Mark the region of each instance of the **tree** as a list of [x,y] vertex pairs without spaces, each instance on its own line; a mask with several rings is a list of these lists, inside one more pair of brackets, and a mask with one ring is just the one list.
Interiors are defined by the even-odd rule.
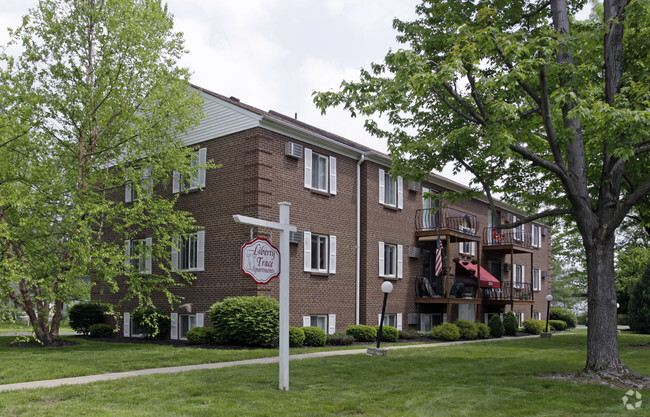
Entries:
[[628,314],[628,306],[631,295],[634,290],[635,283],[641,280],[648,265],[650,265],[650,249],[645,248],[633,245],[629,245],[617,252],[616,282],[617,290],[617,301],[620,306],[618,312],[621,314]]
[[645,269],[643,276],[632,284],[630,288],[630,295],[628,309],[628,319],[631,330],[643,333],[650,334],[650,262],[648,262]]
[[[384,115],[391,126],[383,129],[374,119],[366,122],[367,131],[386,139],[394,162],[393,173],[421,180],[430,170],[441,170],[447,162],[474,175],[473,184],[492,201],[494,193],[501,193],[504,199],[535,214],[507,226],[511,227],[550,216],[569,215],[585,249],[588,286],[589,331],[586,363],[583,372],[595,377],[628,379],[640,378],[620,361],[617,344],[614,257],[615,232],[630,213],[645,213],[650,189],[650,171],[648,129],[650,125],[649,30],[650,14],[648,0],[604,0],[602,18],[596,15],[584,22],[573,17],[586,1],[546,0],[425,0],[417,7],[418,17],[414,22],[393,21],[404,48],[387,53],[384,64],[372,64],[370,71],[362,69],[359,82],[342,82],[340,91],[317,93],[314,100],[321,109],[342,104],[354,115]],[[649,218],[639,215],[638,220],[646,226]]]
[[[184,146],[179,134],[196,124],[201,116],[201,100],[189,87],[189,72],[176,63],[185,52],[181,34],[173,31],[173,18],[158,0],[41,0],[17,29],[10,31],[12,46],[21,51],[13,56],[5,52],[0,55],[1,86],[0,111],[0,291],[26,312],[38,339],[47,344],[57,339],[63,306],[68,301],[88,298],[89,288],[100,283],[103,291],[119,292],[122,301],[133,300],[140,305],[152,305],[152,293],[160,292],[172,303],[175,298],[170,288],[192,279],[190,274],[173,275],[169,256],[175,235],[184,236],[196,229],[190,214],[174,209],[175,199],[153,191],[169,185],[174,169],[187,179],[195,174],[193,150]],[[125,240],[138,239],[150,237],[153,245],[133,245],[135,251],[125,252]],[[152,259],[152,273],[134,267],[133,259]],[[135,201],[125,205],[125,190],[129,190]]]

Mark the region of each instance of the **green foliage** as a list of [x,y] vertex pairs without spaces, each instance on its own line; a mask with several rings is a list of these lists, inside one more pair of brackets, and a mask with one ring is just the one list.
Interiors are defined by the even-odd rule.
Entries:
[[490,336],[497,338],[503,337],[505,331],[503,323],[499,315],[492,315],[488,322],[488,326],[490,329]]
[[355,341],[353,337],[349,335],[342,333],[337,333],[333,334],[327,335],[327,344],[334,346],[342,346],[351,345]]
[[[399,337],[399,333],[397,329],[397,328],[390,326],[382,326],[382,335],[381,340],[387,342],[395,342],[397,341]],[[374,326],[378,336],[379,329],[379,326]]]
[[650,249],[633,244],[626,246],[617,252],[616,276],[617,298],[619,305],[618,313],[627,315],[629,299],[632,292],[632,287],[635,282],[641,280],[647,266],[650,262]]
[[187,332],[186,336],[189,344],[193,345],[197,345],[212,344],[216,343],[216,333],[213,327],[194,327]]
[[648,262],[645,272],[642,277],[631,286],[630,298],[628,308],[628,322],[631,330],[641,333],[650,333],[650,262]]
[[513,311],[508,311],[504,316],[503,323],[504,333],[509,336],[513,336],[517,334],[519,326],[518,321]]
[[445,340],[450,341],[457,341],[460,337],[460,333],[459,329],[455,324],[451,323],[444,323],[434,327],[431,331],[431,336],[435,339]]
[[95,324],[104,323],[105,319],[104,314],[104,309],[97,303],[89,302],[91,303],[79,303],[70,307],[68,314],[70,325],[77,333],[81,333],[85,335],[88,335],[90,331],[90,327]]
[[223,301],[215,303],[210,309],[209,313],[211,322],[216,332],[218,343],[231,345],[254,346],[274,346],[278,343],[279,331],[279,302],[274,298],[263,296],[239,296],[237,297],[227,297]]
[[576,315],[572,311],[557,307],[553,307],[555,308],[551,308],[550,315],[550,319],[555,320],[561,320],[567,323],[567,328],[575,328],[577,324],[577,319]]
[[324,330],[318,327],[312,326],[302,327],[302,329],[305,335],[305,339],[304,343],[306,346],[310,346],[317,347],[324,346],[327,340],[327,335]]
[[420,339],[418,338],[426,337],[430,335],[428,332],[423,332],[416,330],[407,329],[405,330],[400,330],[399,333],[399,337],[400,339],[409,340]]
[[[559,331],[563,331],[567,329],[567,323],[561,320],[549,320],[549,327],[553,330]],[[544,324],[544,329],[545,331],[546,327]]]
[[527,333],[538,335],[545,331],[545,325],[546,325],[545,321],[533,319],[526,319],[523,324],[524,330]]
[[171,317],[163,312],[162,310],[155,308],[140,308],[135,310],[131,314],[131,318],[137,330],[148,338],[159,339],[163,339],[168,336],[171,326]]
[[[578,316],[578,324],[583,325],[587,325],[588,315],[588,314],[586,311]],[[566,323],[565,324],[566,326]]]
[[467,320],[459,319],[454,324],[458,327],[460,334],[460,338],[464,340],[475,340],[478,336],[478,329],[477,324]]
[[617,324],[620,325],[629,325],[628,316],[627,314],[618,314],[617,317]]
[[353,336],[356,342],[371,342],[376,340],[377,336],[377,331],[375,327],[364,325],[351,325],[346,328],[345,334]]
[[290,347],[302,347],[304,344],[306,336],[302,328],[298,327],[290,326],[289,329],[289,343]]
[[476,324],[478,331],[478,338],[481,339],[487,339],[490,335],[490,329],[487,324],[481,323],[476,323]]
[[99,337],[109,337],[113,335],[114,329],[109,325],[101,323],[95,323],[90,326],[89,331],[89,335],[94,338]]

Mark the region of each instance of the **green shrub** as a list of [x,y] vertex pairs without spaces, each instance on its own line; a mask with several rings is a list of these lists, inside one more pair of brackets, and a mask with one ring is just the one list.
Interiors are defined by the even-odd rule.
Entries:
[[376,328],[370,326],[364,325],[351,325],[346,328],[346,334],[352,336],[356,342],[371,342],[376,340],[377,334]]
[[627,314],[627,318],[630,329],[636,332],[648,334],[650,331],[650,264],[649,262],[642,276],[629,286],[629,298]]
[[155,308],[139,308],[132,312],[131,318],[137,330],[147,338],[162,339],[168,335],[171,327],[171,317],[160,310]]
[[488,322],[488,326],[490,329],[490,336],[497,338],[503,337],[504,333],[504,327],[503,322],[500,317],[500,316],[495,314],[491,316]]
[[618,314],[617,317],[617,324],[620,325],[629,325],[628,316],[625,314]]
[[336,334],[331,334],[327,336],[327,345],[341,346],[350,345],[355,342],[352,336],[342,333],[334,333]]
[[101,324],[105,321],[103,308],[99,304],[90,302],[92,303],[81,303],[71,306],[68,312],[70,327],[78,333],[85,335],[88,335],[90,331],[90,327],[94,324]]
[[251,346],[274,346],[278,344],[279,330],[279,302],[273,298],[262,296],[238,296],[236,297],[228,297],[212,306],[209,313],[211,322],[216,332],[217,342],[221,344]]
[[504,332],[507,335],[512,336],[516,335],[519,327],[518,325],[518,321],[513,311],[508,311],[505,315],[503,320]]
[[454,341],[460,339],[460,333],[459,329],[455,324],[451,323],[444,323],[434,327],[431,331],[431,335],[434,339],[438,339],[450,341]]
[[216,343],[216,333],[213,327],[194,327],[187,332],[186,336],[189,344],[196,345],[212,344]]
[[549,325],[553,330],[560,331],[566,330],[567,326],[566,322],[565,322],[561,320],[549,320]]
[[460,338],[464,340],[475,340],[478,336],[478,329],[475,323],[462,319],[458,319],[454,324],[458,327],[460,334]]
[[109,337],[113,335],[114,329],[109,325],[101,323],[96,323],[91,325],[89,329],[89,333],[90,337]]
[[545,329],[545,322],[540,320],[532,319],[525,319],[523,325],[524,325],[524,329],[526,333],[537,335],[541,334]]
[[490,335],[490,329],[486,324],[482,323],[476,323],[476,324],[478,331],[478,338],[481,339],[487,339]]
[[578,316],[578,324],[583,325],[587,325],[588,314],[586,311]]
[[415,330],[408,329],[406,330],[400,330],[399,333],[399,338],[401,339],[408,340],[412,340],[417,339],[428,336],[428,333]]
[[305,339],[304,344],[308,346],[312,346],[317,347],[324,346],[327,340],[327,336],[324,330],[318,327],[312,326],[304,327],[302,329],[305,335]]
[[551,308],[550,315],[550,319],[555,320],[561,320],[566,322],[568,328],[575,328],[577,324],[577,318],[575,314],[571,311],[563,308],[553,307],[555,308]]
[[[395,342],[398,340],[399,334],[397,328],[390,326],[382,326],[382,335],[381,340],[387,342]],[[378,335],[379,327],[380,326],[375,326],[375,329]]]
[[289,329],[289,343],[290,347],[303,347],[305,340],[305,334],[302,328],[298,327],[290,326]]

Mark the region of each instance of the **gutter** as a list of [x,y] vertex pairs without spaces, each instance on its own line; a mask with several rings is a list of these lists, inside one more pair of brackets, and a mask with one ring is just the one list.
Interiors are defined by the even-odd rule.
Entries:
[[356,234],[356,275],[355,312],[355,324],[360,324],[360,269],[361,267],[360,262],[361,240],[361,170],[361,166],[366,158],[366,152],[363,152],[357,164],[357,191],[356,196],[357,204],[356,223],[357,227]]

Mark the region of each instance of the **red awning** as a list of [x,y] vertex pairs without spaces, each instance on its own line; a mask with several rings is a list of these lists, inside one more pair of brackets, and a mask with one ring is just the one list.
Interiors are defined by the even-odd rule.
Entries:
[[[486,270],[482,267],[480,267],[480,287],[485,288],[500,288],[500,281],[497,279]],[[461,261],[462,262],[457,262],[460,266],[468,271],[473,271],[478,275],[477,269],[478,265],[470,262],[466,263]]]

